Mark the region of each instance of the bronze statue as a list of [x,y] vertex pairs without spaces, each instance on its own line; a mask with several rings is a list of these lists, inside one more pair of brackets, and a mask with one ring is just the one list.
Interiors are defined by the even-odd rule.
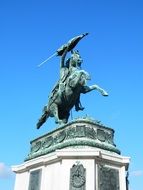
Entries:
[[[82,93],[84,94],[91,91],[95,89],[99,91],[103,96],[108,96],[107,92],[101,88],[97,85],[87,86],[86,84],[89,79],[90,79],[90,75],[85,71],[81,69],[82,60],[78,51],[74,51],[73,49],[76,45],[83,37],[87,35],[87,33],[81,35],[74,38],[57,50],[57,55],[61,55],[60,70],[60,78],[59,80],[53,89],[50,95],[48,103],[44,108],[43,113],[37,124],[37,128],[39,129],[42,125],[48,118],[49,117],[53,117],[55,118],[55,122],[59,124],[64,124],[68,122],[68,119],[70,114],[70,110],[75,106],[75,110],[77,111],[82,110],[84,109],[81,104],[80,100],[80,96]],[[67,60],[65,60],[66,56],[69,51],[71,51],[71,57]]]

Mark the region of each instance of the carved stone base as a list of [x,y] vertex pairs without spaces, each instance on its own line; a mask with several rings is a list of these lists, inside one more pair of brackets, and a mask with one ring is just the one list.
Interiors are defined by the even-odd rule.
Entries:
[[126,172],[128,169],[129,162],[129,158],[121,156],[119,151],[116,147],[113,141],[113,137],[114,131],[110,128],[104,126],[99,123],[82,119],[71,123],[63,127],[53,131],[31,142],[31,150],[26,160],[23,164],[11,167],[16,174],[15,190],[58,190],[123,190],[127,190],[126,183]]
[[48,154],[55,151],[55,150],[60,149],[72,147],[79,147],[84,146],[82,147],[88,146],[88,147],[104,149],[105,150],[114,152],[120,155],[120,151],[119,151],[114,143],[114,130],[101,124],[100,122],[85,118],[86,119],[79,119],[71,122],[59,128],[36,139],[32,141],[31,142],[31,149],[29,154],[25,161],[44,155]]

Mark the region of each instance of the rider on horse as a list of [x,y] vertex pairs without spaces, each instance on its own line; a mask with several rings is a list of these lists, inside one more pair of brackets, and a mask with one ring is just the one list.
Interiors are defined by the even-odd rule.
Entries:
[[[70,110],[75,106],[75,110],[77,111],[85,109],[81,106],[80,99],[80,93],[84,94],[89,92],[93,90],[97,90],[104,96],[108,96],[108,93],[103,89],[97,85],[95,84],[96,85],[87,86],[86,83],[90,78],[90,75],[85,71],[81,69],[81,66],[82,60],[78,51],[73,51],[73,49],[79,41],[81,39],[88,34],[84,34],[74,38],[57,50],[58,55],[62,56],[61,57],[60,68],[60,78],[58,82],[57,82],[50,95],[49,98],[48,104],[44,107],[43,113],[39,120],[37,124],[37,128],[39,129],[42,125],[48,118],[49,117],[53,117],[55,118],[55,122],[59,124],[64,124],[68,122],[68,119],[70,114]],[[71,52],[71,56],[66,62],[65,59],[68,52]]]
[[[65,63],[65,58],[68,51],[68,47],[67,47],[62,56],[60,66],[60,76],[59,87],[59,91],[62,93],[64,93],[64,91],[67,81],[68,77],[76,71],[81,69],[81,64],[83,61],[80,56],[79,52],[77,51],[75,51],[71,50],[71,56]],[[79,97],[76,102],[75,105],[75,110],[77,111],[82,110],[84,109],[81,104],[80,99],[80,97]]]

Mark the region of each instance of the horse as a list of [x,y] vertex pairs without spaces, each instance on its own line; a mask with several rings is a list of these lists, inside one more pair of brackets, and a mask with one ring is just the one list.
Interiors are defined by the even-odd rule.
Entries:
[[79,100],[80,94],[84,94],[96,89],[97,90],[104,96],[108,96],[108,93],[103,89],[97,85],[95,84],[96,85],[87,86],[87,81],[90,80],[90,76],[86,71],[82,70],[76,70],[68,77],[67,77],[66,81],[60,83],[60,80],[54,89],[53,90],[49,98],[48,104],[44,107],[43,112],[43,113],[37,124],[37,129],[38,129],[45,123],[49,116],[50,117],[54,117],[55,119],[55,123],[60,124],[65,124],[68,122],[69,114],[70,116],[70,111],[76,104]]

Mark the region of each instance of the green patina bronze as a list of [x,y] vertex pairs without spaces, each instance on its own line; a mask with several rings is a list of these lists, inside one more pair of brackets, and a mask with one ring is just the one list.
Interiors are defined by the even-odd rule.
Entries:
[[118,169],[110,168],[106,166],[102,165],[99,165],[98,168],[98,189],[101,190],[118,190],[120,189],[119,184],[119,171]]
[[[68,123],[68,119],[70,114],[71,109],[75,106],[75,110],[78,111],[83,110],[84,108],[81,103],[80,99],[80,95],[87,93],[93,90],[97,90],[104,96],[108,96],[108,93],[103,89],[97,85],[88,86],[86,82],[90,79],[90,75],[84,70],[81,67],[83,61],[78,51],[73,50],[77,44],[81,39],[87,35],[87,32],[72,39],[57,50],[57,55],[61,56],[60,67],[60,78],[54,87],[49,97],[48,104],[44,107],[42,115],[37,124],[38,129],[44,124],[49,117],[54,117],[57,124],[60,124],[60,128],[56,129],[49,133],[32,141],[31,142],[31,149],[26,161],[55,151],[59,149],[68,148],[70,147],[75,148],[87,147],[100,148],[105,150],[114,152],[120,155],[120,151],[116,147],[113,141],[114,132],[112,129],[105,126],[101,124],[101,122],[90,119],[92,118],[87,117],[76,119]],[[66,61],[66,57],[69,52],[70,56]]]
[[78,164],[74,164],[70,170],[70,186],[69,190],[86,190],[86,168],[82,167],[84,166],[78,162],[76,163]]
[[48,154],[62,148],[72,147],[81,148],[86,146],[89,147],[98,148],[113,152],[119,154],[120,154],[120,151],[119,151],[114,143],[114,130],[105,126],[99,122],[88,118],[79,118],[66,124],[63,126],[51,132],[47,133],[47,134],[36,139],[32,141],[31,142],[31,148],[30,153],[26,159],[27,160],[28,160],[44,155]]
[[[45,123],[48,118],[49,117],[53,117],[55,118],[55,122],[59,124],[67,124],[70,113],[70,111],[75,105],[75,111],[79,111],[84,109],[81,104],[80,99],[80,95],[83,94],[87,93],[93,90],[97,90],[104,96],[108,96],[107,92],[97,85],[87,86],[87,82],[90,78],[90,76],[85,70],[81,69],[82,62],[83,62],[80,55],[78,51],[73,50],[73,49],[82,38],[87,35],[87,33],[81,35],[74,38],[57,50],[57,55],[61,56],[60,69],[60,78],[50,94],[48,104],[44,107],[42,116],[40,118],[37,124],[38,129]],[[66,56],[68,52],[71,52],[70,57],[67,61]]]
[[41,183],[41,177],[42,171],[43,170],[40,169],[30,172],[29,186],[28,190],[40,190],[41,188],[40,189]]

